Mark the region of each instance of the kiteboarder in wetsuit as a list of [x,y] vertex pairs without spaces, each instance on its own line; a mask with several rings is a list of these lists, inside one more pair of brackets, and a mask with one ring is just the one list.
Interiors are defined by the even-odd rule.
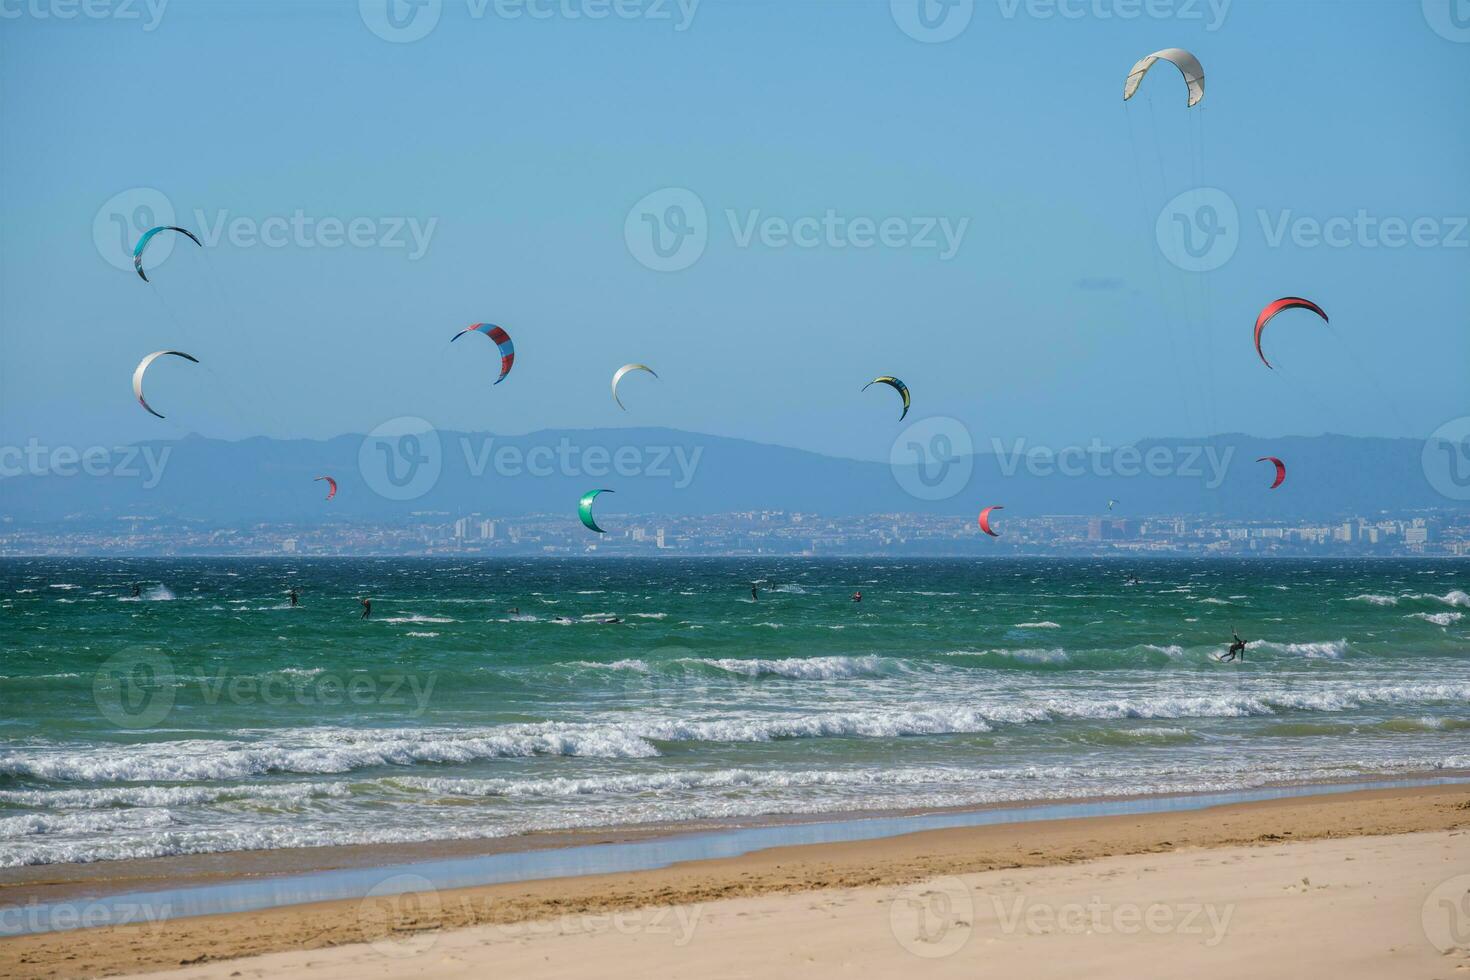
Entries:
[[1219,662],[1231,662],[1238,658],[1243,661],[1247,643],[1241,639],[1232,626],[1232,642],[1229,647],[1227,654],[1219,658]]
[[360,618],[365,619],[370,618],[372,611],[372,606],[370,598],[364,598],[359,600],[363,608],[364,609]]
[[135,582],[131,586],[131,597],[138,598],[141,596],[141,589],[139,584]]
[[299,594],[293,586],[289,592],[289,601],[291,607],[297,607],[299,604]]

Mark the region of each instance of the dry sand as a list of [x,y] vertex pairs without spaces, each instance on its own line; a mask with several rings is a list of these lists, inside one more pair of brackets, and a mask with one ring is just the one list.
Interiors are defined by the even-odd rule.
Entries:
[[1000,825],[919,833],[875,841],[777,848],[731,859],[695,862],[658,870],[365,899],[18,938],[0,942],[0,977],[75,977],[171,969],[175,978],[278,977],[660,977],[901,976],[916,972],[965,977],[1123,976],[1470,978],[1470,876],[1470,837],[1470,790],[1460,786],[1384,790],[1234,805],[1197,811]]

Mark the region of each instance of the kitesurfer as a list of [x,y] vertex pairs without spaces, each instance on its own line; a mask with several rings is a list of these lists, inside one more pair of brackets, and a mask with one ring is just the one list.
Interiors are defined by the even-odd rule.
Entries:
[[138,598],[141,596],[141,589],[139,584],[135,582],[131,584],[131,597]]
[[1232,642],[1229,647],[1227,654],[1219,658],[1219,662],[1231,662],[1238,658],[1242,661],[1244,660],[1244,654],[1247,644],[1239,636],[1232,626]]
[[372,613],[372,606],[371,599],[367,598],[361,598],[360,602],[363,608],[363,611],[360,618],[365,619],[370,618]]
[[862,595],[861,591],[855,591],[851,597],[851,601],[859,604],[862,600]]
[[299,593],[293,586],[289,592],[289,600],[291,608],[299,606]]
[[757,586],[754,584],[752,584],[751,589],[751,597],[753,601],[758,601],[759,598]]

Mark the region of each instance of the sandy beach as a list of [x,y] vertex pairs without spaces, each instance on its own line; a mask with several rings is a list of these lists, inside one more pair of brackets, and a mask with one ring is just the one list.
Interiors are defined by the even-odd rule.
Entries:
[[0,975],[57,978],[155,973],[191,978],[243,976],[480,976],[492,969],[517,976],[891,976],[920,969],[938,976],[1073,976],[1084,961],[1091,976],[1134,976],[1144,958],[1162,975],[1239,976],[1450,977],[1470,971],[1470,921],[1465,903],[1470,869],[1470,791],[1462,786],[1390,789],[1231,805],[1195,811],[1006,824],[918,833],[873,841],[775,848],[735,858],[684,863],[664,869],[322,903],[14,938],[0,942]]

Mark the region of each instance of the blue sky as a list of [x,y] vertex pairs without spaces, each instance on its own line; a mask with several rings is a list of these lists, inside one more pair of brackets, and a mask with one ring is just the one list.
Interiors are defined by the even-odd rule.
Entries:
[[[430,0],[417,16],[438,20],[419,40],[385,40],[380,0],[287,3],[167,0],[91,0],[93,14],[64,19],[69,0],[4,0],[0,22],[0,441],[99,444],[190,434],[328,437],[414,414],[443,427],[515,433],[550,427],[666,425],[867,458],[887,458],[897,413],[892,391],[860,388],[876,374],[897,374],[913,389],[913,418],[955,416],[977,437],[1056,444],[1225,431],[1423,436],[1468,408],[1470,352],[1470,125],[1470,40],[1429,1],[1328,3],[1182,0],[981,0],[926,8],[946,40],[922,40],[903,1],[832,3],[628,0],[612,3]],[[158,196],[211,246],[161,251],[150,288],[123,267],[118,223]],[[705,216],[684,212],[704,250],[676,271],[652,269],[645,222],[672,221],[670,188],[691,192]],[[1201,222],[1196,188],[1217,188],[1238,214],[1196,272],[1176,266],[1179,220]],[[1207,69],[1205,103],[1189,111],[1179,73],[1161,64],[1125,107],[1122,80],[1135,59],[1167,45],[1193,49]],[[1285,314],[1266,334],[1276,373],[1257,362],[1250,338],[1256,310],[1281,295],[1308,295],[1332,314],[1330,329],[1305,313]],[[490,344],[446,343],[461,327],[486,319],[508,327],[519,351],[512,377],[492,389],[497,362]],[[141,355],[167,346],[193,352],[205,364],[159,363],[148,395],[169,419],[148,417],[133,401],[128,379]],[[629,360],[652,364],[662,379],[629,378],[621,414],[607,391],[612,371]],[[1419,238],[1394,247],[1396,221]],[[359,244],[334,244],[355,221]]]

